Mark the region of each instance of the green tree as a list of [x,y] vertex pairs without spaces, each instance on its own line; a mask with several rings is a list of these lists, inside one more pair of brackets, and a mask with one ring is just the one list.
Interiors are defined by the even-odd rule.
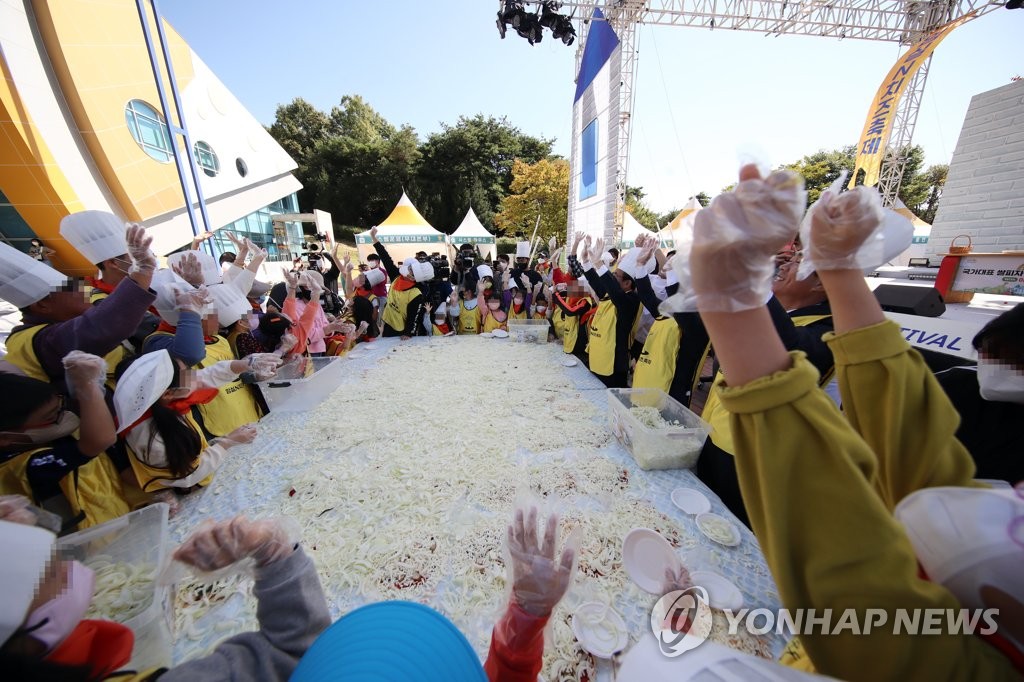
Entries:
[[702,208],[708,206],[712,199],[712,197],[708,196],[705,192],[701,191],[695,197]]
[[539,213],[540,221],[537,233],[542,243],[546,243],[553,235],[563,241],[567,222],[569,175],[569,164],[563,159],[544,159],[531,164],[516,159],[512,165],[513,178],[510,184],[511,193],[502,199],[499,212],[494,217],[494,223],[500,234],[511,236],[522,232],[528,239],[532,234]]
[[947,180],[949,167],[947,164],[936,164],[929,167],[923,176],[927,178],[930,193],[924,203],[911,208],[921,219],[930,224],[934,222],[944,186]]
[[328,116],[302,98],[296,98],[291,103],[278,106],[275,113],[275,121],[267,130],[297,164],[296,177],[305,187],[299,194],[299,200],[303,210],[310,210],[316,206],[317,201],[314,178],[321,172],[315,166],[315,156],[317,148],[331,138],[331,124]]
[[627,185],[626,196],[626,210],[644,227],[653,232],[658,232],[658,216],[645,205],[643,199],[646,195],[642,187],[632,187]]
[[856,146],[850,145],[837,150],[828,151],[822,150],[807,156],[794,163],[782,166],[802,174],[804,178],[808,196],[808,205],[813,204],[820,196],[840,175],[844,169],[852,173],[856,157]]
[[369,143],[390,140],[398,134],[399,130],[378,113],[359,95],[351,96],[347,95],[342,97],[338,105],[332,108],[329,116],[330,132],[332,137],[345,137],[356,141]]
[[416,186],[421,209],[428,220],[441,231],[451,232],[459,225],[468,208],[472,207],[485,227],[494,228],[494,218],[513,181],[513,164],[518,159],[530,165],[548,157],[554,141],[526,135],[504,118],[485,117],[479,114],[471,118],[461,117],[455,125],[443,125],[441,131],[430,136],[420,148],[422,159],[416,174]]

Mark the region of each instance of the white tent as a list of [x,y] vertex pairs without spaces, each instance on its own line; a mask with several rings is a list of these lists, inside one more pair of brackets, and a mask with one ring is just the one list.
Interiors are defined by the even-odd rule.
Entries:
[[911,246],[896,258],[891,264],[901,266],[908,266],[911,258],[925,258],[932,226],[915,215],[901,200],[897,198],[894,210],[912,222],[914,230]]
[[675,234],[677,230],[686,230],[692,233],[696,215],[703,208],[695,197],[691,197],[685,206],[669,224],[666,228]]
[[463,244],[472,244],[477,247],[482,257],[486,260],[492,260],[496,255],[496,239],[480,222],[471,207],[458,228],[451,234],[451,243],[457,248]]
[[[434,228],[426,221],[404,192],[392,213],[378,225],[378,239],[385,247],[396,264],[408,257],[413,257],[417,251],[424,251],[430,254],[435,252],[447,254],[445,235]],[[374,251],[369,231],[356,235],[356,243],[360,261],[365,262],[367,256]]]
[[619,244],[619,248],[623,250],[627,250],[634,247],[636,238],[642,234],[649,237],[657,236],[651,231],[642,226],[627,210],[624,216],[622,235]]

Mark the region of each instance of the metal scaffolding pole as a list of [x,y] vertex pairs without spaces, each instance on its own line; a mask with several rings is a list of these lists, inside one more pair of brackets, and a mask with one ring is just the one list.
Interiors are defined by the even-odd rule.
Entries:
[[879,176],[878,187],[885,207],[893,207],[897,201],[903,175],[908,159],[920,106],[932,57],[931,54],[926,61],[922,63],[903,95],[893,119],[893,129],[883,158]]

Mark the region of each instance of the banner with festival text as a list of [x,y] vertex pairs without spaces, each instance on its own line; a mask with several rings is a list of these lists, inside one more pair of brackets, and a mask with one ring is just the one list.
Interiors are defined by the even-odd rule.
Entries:
[[857,147],[857,155],[855,167],[848,186],[853,189],[860,170],[865,170],[864,185],[872,186],[878,183],[882,162],[888,143],[900,98],[918,70],[926,61],[941,41],[954,29],[975,16],[971,12],[935,30],[915,45],[896,62],[883,81],[868,111],[867,119]]

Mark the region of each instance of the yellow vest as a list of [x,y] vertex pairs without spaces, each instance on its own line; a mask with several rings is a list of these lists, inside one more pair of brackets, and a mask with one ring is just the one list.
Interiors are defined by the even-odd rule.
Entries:
[[[218,396],[208,403],[197,406],[207,431],[216,436],[225,436],[236,428],[259,420],[260,414],[258,406],[248,386],[236,378],[218,388]],[[215,343],[206,346],[206,356],[197,366],[204,369],[223,360],[235,360],[228,341],[224,337],[218,336]]]
[[507,320],[504,322],[498,322],[493,315],[488,315],[483,325],[483,333],[490,333],[497,329],[507,330]]
[[457,334],[478,334],[480,331],[480,312],[478,307],[471,309],[466,308],[464,301],[459,301],[458,327]]
[[634,371],[633,388],[657,388],[668,393],[674,378],[682,334],[678,323],[671,317],[660,317],[655,320],[650,329]]
[[614,373],[616,338],[617,310],[610,297],[599,302],[595,314],[591,317],[588,327],[588,340],[587,347],[589,368],[593,373],[603,376],[609,376]]
[[[142,461],[131,448],[126,446],[131,466],[141,488],[145,491],[157,490],[170,487],[169,483],[177,478],[169,469],[150,466]],[[208,443],[199,425],[190,414],[184,414],[184,418],[199,436],[201,445],[200,451],[192,463],[193,467],[198,466],[200,454],[208,447]],[[197,484],[206,487],[213,479],[212,473]]]
[[96,304],[104,299],[109,296],[109,294],[97,288],[94,288],[90,290],[89,300],[90,304]]
[[400,292],[395,286],[391,288],[387,297],[383,321],[394,330],[400,332],[407,327],[407,310],[411,302],[423,293],[415,286]]
[[508,312],[508,320],[523,320],[528,319],[528,310],[524,305],[523,309],[519,313],[515,312],[514,308],[510,308]]
[[[734,443],[729,423],[729,412],[722,406],[717,392],[713,387],[723,380],[722,373],[718,371],[704,407],[701,417],[712,426],[712,431],[710,437],[715,445],[727,453],[734,454]],[[792,318],[794,325],[799,327],[806,326],[823,319],[830,317],[830,315],[810,315]],[[820,378],[819,385],[824,386],[828,384],[833,373],[829,371]]]
[[[99,455],[68,474],[58,483],[68,502],[74,516],[83,515],[77,529],[88,528],[122,516],[131,510],[125,500],[119,474],[105,452]],[[35,501],[35,496],[28,481],[27,469],[30,458],[35,454],[50,451],[50,447],[41,447],[19,454],[0,465],[0,494],[18,494]]]
[[6,361],[18,367],[29,377],[49,383],[50,379],[36,356],[33,346],[34,336],[48,325],[43,324],[20,330],[9,335],[6,344],[7,350]]
[[561,309],[556,304],[552,312],[552,324],[556,339],[563,340],[565,333],[568,318]]

